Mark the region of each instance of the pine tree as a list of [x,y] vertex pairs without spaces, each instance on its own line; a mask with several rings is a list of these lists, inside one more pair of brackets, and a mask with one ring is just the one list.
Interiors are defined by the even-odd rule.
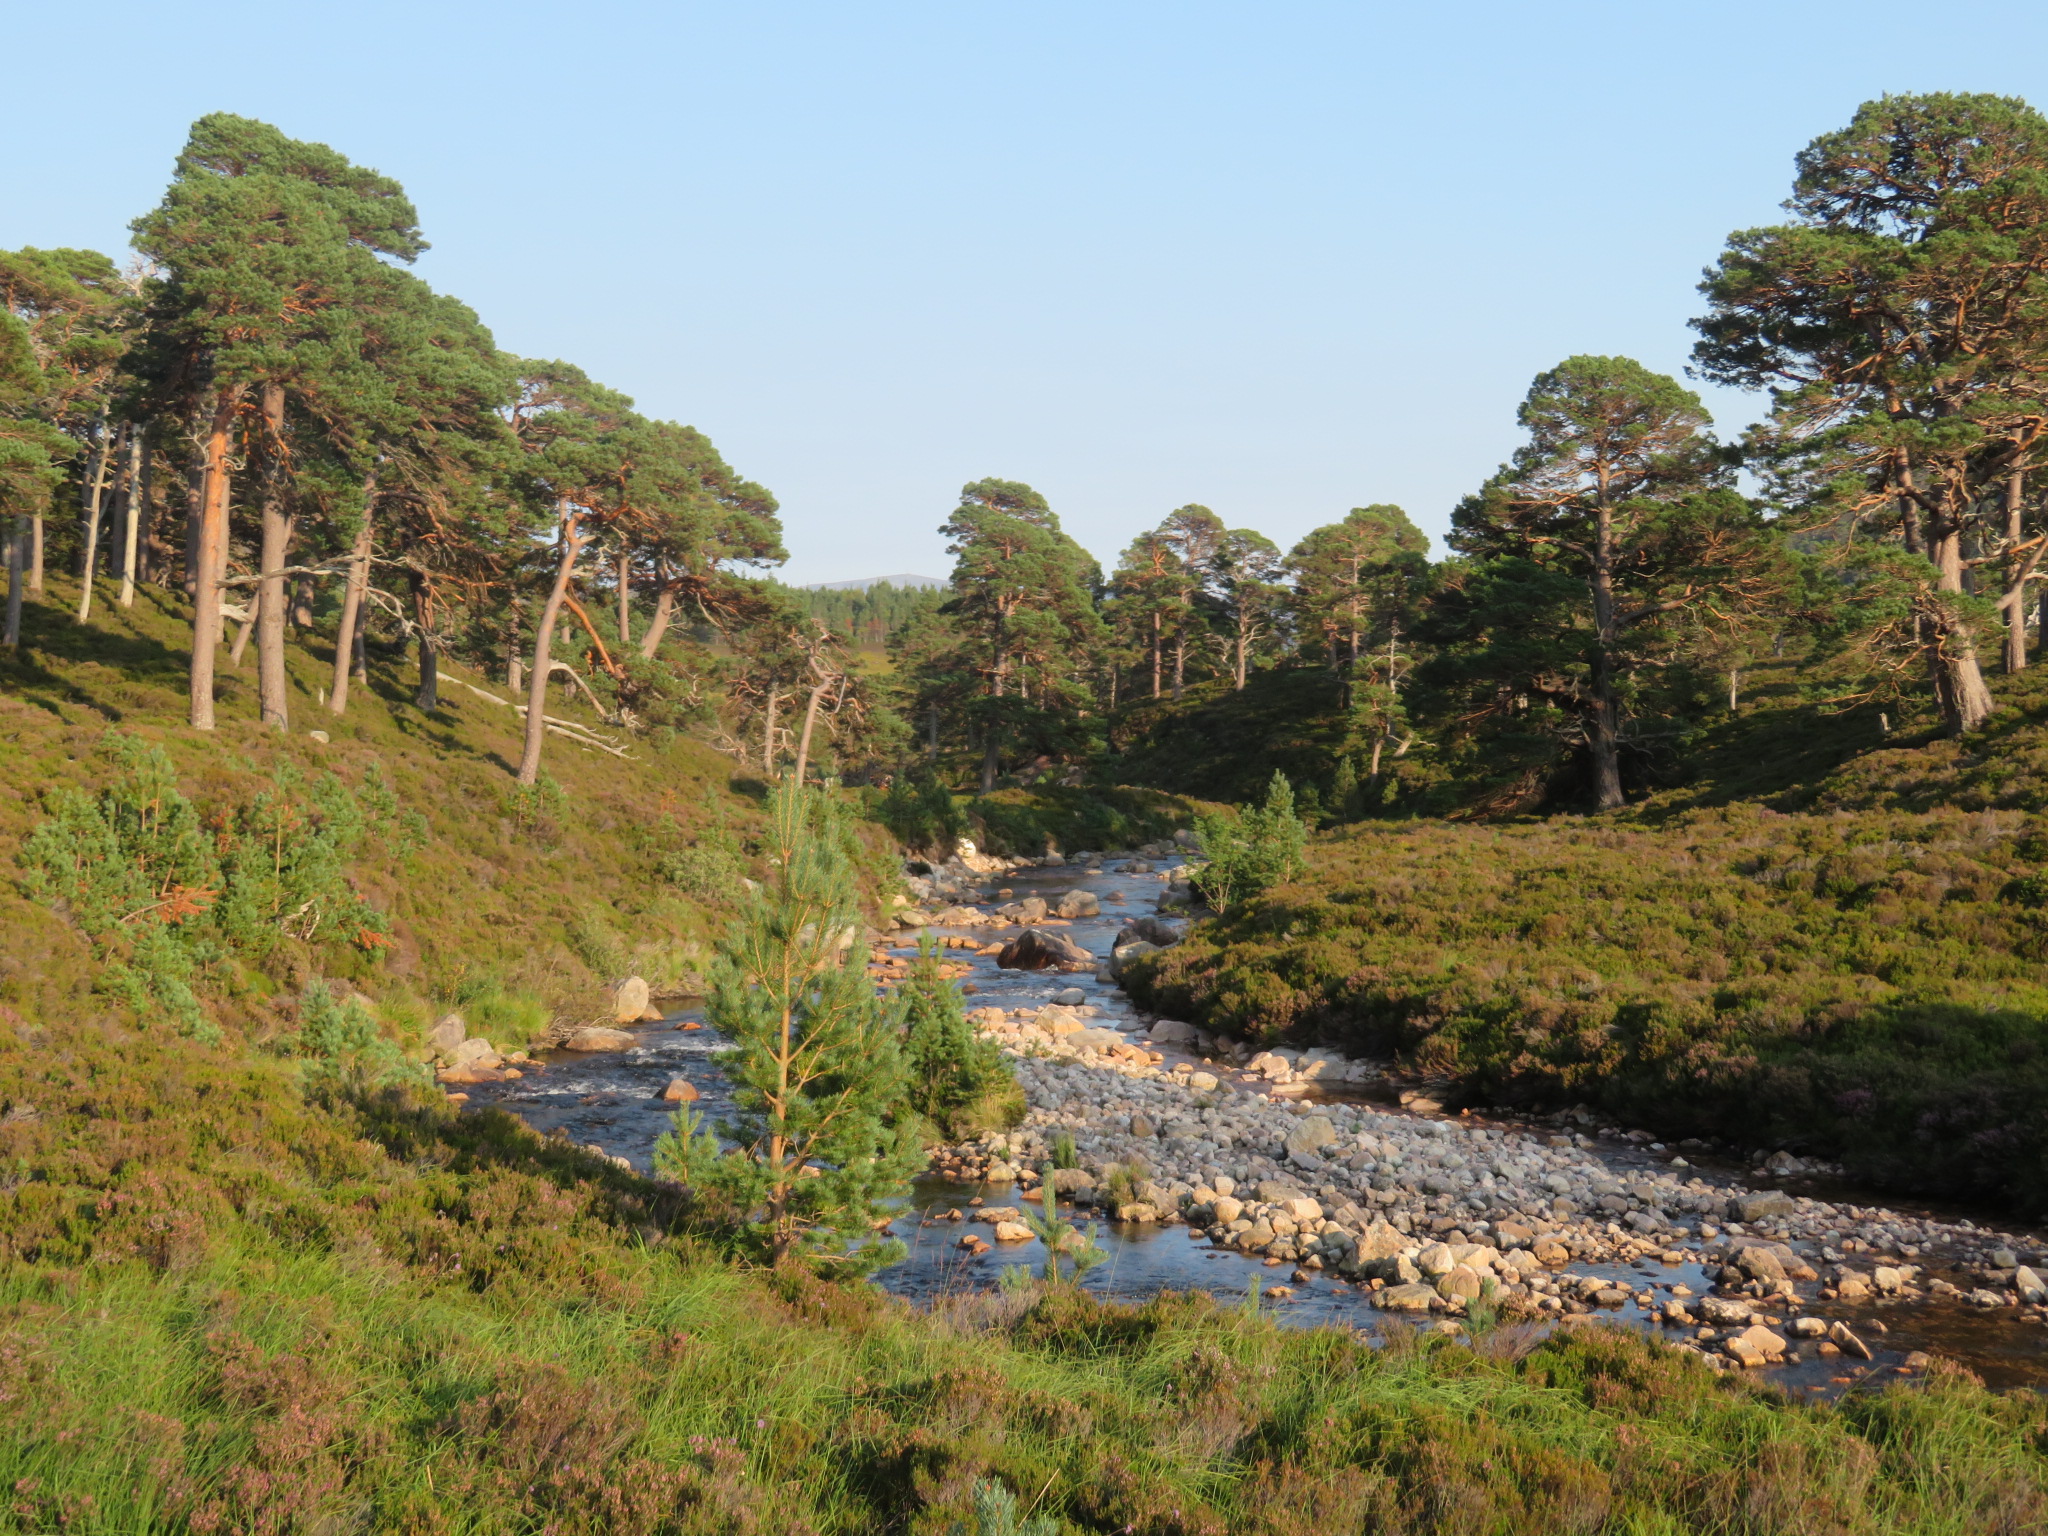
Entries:
[[785,780],[772,800],[769,834],[776,879],[720,947],[705,1016],[733,1042],[719,1061],[736,1086],[734,1117],[713,1130],[687,1109],[656,1147],[656,1167],[723,1205],[746,1238],[774,1264],[801,1257],[845,1273],[864,1272],[900,1256],[901,1244],[874,1241],[874,1229],[920,1159],[913,1137],[890,1123],[904,1104],[905,1076],[899,1011],[878,997],[866,971],[845,830],[826,796]]
[[1027,1105],[997,1043],[981,1038],[967,1018],[957,986],[940,973],[940,950],[926,943],[896,993],[905,1018],[905,1052],[909,1075],[908,1104],[949,1140],[957,1141],[988,1130],[1007,1129],[1021,1121]]

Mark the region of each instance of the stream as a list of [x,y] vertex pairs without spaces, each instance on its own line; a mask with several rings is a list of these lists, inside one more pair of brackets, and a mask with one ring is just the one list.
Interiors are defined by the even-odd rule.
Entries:
[[[654,1142],[671,1126],[676,1106],[659,1098],[671,1078],[686,1078],[702,1096],[695,1108],[714,1124],[732,1109],[728,1087],[713,1059],[725,1042],[692,1007],[634,1029],[635,1044],[621,1052],[544,1052],[521,1080],[469,1087],[469,1107],[501,1106],[544,1134],[557,1133],[651,1173]],[[1915,1372],[1906,1360],[1918,1350],[1965,1365],[1994,1388],[2048,1390],[2048,1329],[2021,1307],[1987,1308],[1924,1295],[1852,1301],[1811,1298],[1794,1310],[1807,1316],[1845,1321],[1872,1350],[1871,1361],[1795,1348],[1800,1357],[1756,1372],[1795,1393],[1822,1397]],[[1383,1339],[1391,1329],[1441,1326],[1372,1308],[1365,1291],[1330,1272],[1311,1274],[1215,1245],[1188,1226],[1097,1221],[1098,1241],[1109,1256],[1082,1283],[1103,1297],[1139,1301],[1166,1289],[1204,1289],[1226,1303],[1254,1303],[1284,1324],[1346,1326]],[[876,1276],[885,1289],[918,1302],[993,1288],[1008,1265],[1043,1266],[1045,1253],[1039,1241],[1001,1243],[978,1255],[960,1247],[962,1233],[991,1231],[970,1221],[976,1207],[1026,1204],[1025,1186],[969,1184],[929,1176],[917,1181],[895,1230],[911,1247],[907,1258]],[[1162,875],[1128,871],[1119,855],[1101,857],[1102,868],[1024,868],[989,876],[978,898],[985,903],[1087,890],[1100,899],[1102,915],[1048,925],[1100,957],[1124,924],[1154,912]],[[1090,975],[1000,970],[994,958],[956,949],[947,956],[974,966],[964,985],[969,1008],[1034,1009],[1077,986],[1096,1013],[1088,1024],[1137,1028],[1140,1016],[1119,989]],[[1399,1106],[1391,1083],[1343,1083],[1286,1089],[1289,1102],[1359,1105],[1379,1115],[1488,1127],[1502,1139],[1550,1137],[1557,1128],[1484,1115],[1420,1116]],[[1571,1262],[1567,1273],[1626,1283],[1636,1292],[1712,1294],[1716,1271],[1692,1255],[1681,1261]],[[1680,1341],[1694,1331],[1661,1325],[1651,1304],[1635,1299],[1562,1322],[1554,1318],[1517,1326],[1628,1326]],[[2015,1233],[2008,1220],[1994,1213],[1889,1201],[1881,1214]],[[1621,1141],[1589,1149],[1619,1177],[1665,1164],[1670,1157]],[[1810,1175],[1797,1182],[1798,1194],[1869,1207],[1879,1198]],[[1751,1180],[1744,1170],[1698,1155],[1694,1171],[1738,1192]],[[1220,1079],[1221,1093],[1266,1093],[1222,1058],[1202,1065]],[[1977,1283],[1931,1248],[1914,1261],[1967,1291]],[[928,928],[987,943],[1016,936],[1018,928]],[[2029,1231],[2019,1235],[2037,1257],[2048,1243]],[[1166,1049],[1166,1066],[1193,1059],[1187,1050]],[[1085,1227],[1092,1212],[1064,1212]]]

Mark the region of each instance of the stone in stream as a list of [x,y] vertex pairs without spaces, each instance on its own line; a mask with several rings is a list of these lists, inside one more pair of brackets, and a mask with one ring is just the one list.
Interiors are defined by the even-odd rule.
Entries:
[[1781,1191],[1767,1191],[1736,1196],[1728,1201],[1728,1213],[1731,1218],[1749,1224],[1772,1216],[1791,1215],[1796,1209],[1794,1201]]
[[1092,892],[1073,889],[1062,896],[1055,910],[1059,917],[1070,920],[1097,916],[1100,912],[1099,898]]
[[1033,927],[1004,946],[998,958],[998,965],[1003,969],[1037,970],[1072,965],[1092,968],[1096,959],[1093,955],[1062,935]]
[[698,1090],[685,1077],[675,1076],[665,1086],[659,1098],[666,1102],[696,1102],[701,1096]]
[[1391,1286],[1373,1294],[1373,1304],[1383,1310],[1405,1312],[1428,1312],[1441,1301],[1438,1294],[1430,1285],[1410,1283]]
[[1828,1339],[1846,1353],[1867,1361],[1873,1358],[1872,1351],[1844,1322],[1836,1321],[1828,1327]]
[[1087,1004],[1087,995],[1080,987],[1068,987],[1055,993],[1051,999],[1053,1005],[1066,1007],[1077,1007]]
[[1787,1347],[1787,1340],[1758,1323],[1724,1341],[1723,1351],[1746,1368],[1756,1368],[1775,1363],[1783,1358]]
[[496,1068],[502,1064],[501,1054],[494,1049],[488,1040],[480,1038],[469,1038],[461,1041],[446,1054],[450,1067],[469,1067]]
[[1322,1166],[1322,1159],[1317,1154],[1337,1141],[1338,1134],[1331,1120],[1323,1115],[1310,1115],[1301,1119],[1284,1143],[1290,1161],[1318,1168]]
[[640,1022],[652,1016],[659,1018],[650,1007],[650,991],[648,983],[642,977],[633,976],[614,982],[611,991],[611,1006],[615,1021],[622,1024]]
[[1160,947],[1143,941],[1133,941],[1115,946],[1107,969],[1111,980],[1120,980],[1131,962],[1150,954],[1157,953]]
[[1033,924],[1043,921],[1049,911],[1045,901],[1037,897],[1028,897],[1021,900],[998,906],[994,910],[996,916],[1021,924]]
[[1112,945],[1112,949],[1136,942],[1142,942],[1158,948],[1170,947],[1179,943],[1182,936],[1180,930],[1164,920],[1153,917],[1141,917],[1128,924],[1117,933]]
[[2037,1304],[2048,1300],[2048,1284],[2029,1266],[2020,1266],[2015,1269],[2013,1280],[2013,1288],[2023,1302],[2030,1304]]
[[586,1026],[575,1031],[562,1043],[564,1049],[582,1052],[610,1051],[627,1049],[635,1043],[635,1038],[629,1031],[599,1026]]
[[1165,1045],[1190,1046],[1196,1043],[1198,1032],[1193,1025],[1169,1019],[1157,1019],[1147,1030],[1148,1038],[1156,1044]]

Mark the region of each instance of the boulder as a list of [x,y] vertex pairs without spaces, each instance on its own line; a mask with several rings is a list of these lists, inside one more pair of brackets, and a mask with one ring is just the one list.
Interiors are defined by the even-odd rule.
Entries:
[[2015,1268],[2012,1284],[2021,1301],[2030,1304],[2038,1304],[2048,1300],[2048,1285],[2036,1271],[2026,1265]]
[[1285,1141],[1285,1149],[1290,1160],[1299,1163],[1308,1163],[1312,1160],[1319,1167],[1322,1160],[1318,1154],[1339,1140],[1335,1126],[1327,1116],[1309,1115],[1297,1122]]
[[1362,1260],[1376,1260],[1394,1257],[1411,1245],[1411,1239],[1382,1219],[1375,1218],[1367,1229],[1359,1235],[1357,1252]]
[[1828,1327],[1827,1338],[1845,1353],[1867,1361],[1873,1358],[1871,1349],[1843,1322],[1837,1320]]
[[700,1099],[701,1093],[685,1077],[676,1076],[671,1078],[659,1097],[665,1102],[694,1102]]
[[1087,1003],[1087,994],[1079,987],[1068,987],[1054,994],[1051,1001],[1054,1005],[1066,1007],[1080,1007]]
[[1469,1301],[1479,1298],[1483,1294],[1484,1281],[1480,1273],[1465,1264],[1457,1264],[1437,1280],[1437,1292],[1447,1300],[1454,1297]]
[[1073,965],[1094,966],[1094,955],[1060,934],[1033,928],[1003,946],[998,958],[999,966],[1006,969],[1037,970]]
[[1129,1118],[1129,1134],[1135,1138],[1151,1138],[1157,1134],[1156,1128],[1150,1118],[1141,1112],[1133,1112]]
[[1095,1180],[1087,1171],[1077,1168],[1060,1168],[1053,1171],[1053,1183],[1056,1194],[1069,1194],[1094,1190]]
[[1755,1310],[1746,1302],[1730,1298],[1708,1296],[1700,1299],[1697,1305],[1698,1314],[1702,1321],[1715,1326],[1732,1326],[1749,1322]]
[[1730,1262],[1752,1280],[1774,1281],[1786,1279],[1786,1269],[1777,1255],[1769,1249],[1757,1246],[1746,1246],[1736,1250],[1730,1257]]
[[1416,1255],[1414,1262],[1422,1274],[1433,1279],[1446,1275],[1454,1266],[1456,1262],[1448,1246],[1439,1242],[1432,1242],[1424,1245]]
[[1180,942],[1182,937],[1181,931],[1173,925],[1155,917],[1141,917],[1128,924],[1117,933],[1112,948],[1135,942],[1143,942],[1158,948],[1170,947]]
[[1734,1197],[1728,1202],[1728,1215],[1732,1219],[1750,1223],[1776,1216],[1793,1214],[1795,1207],[1793,1199],[1780,1191],[1766,1191]]
[[1030,1241],[1034,1235],[1029,1227],[1020,1221],[1014,1220],[999,1221],[994,1225],[993,1236],[997,1243],[1010,1243]]
[[1212,1203],[1211,1210],[1214,1224],[1226,1226],[1240,1218],[1243,1212],[1243,1203],[1231,1196],[1222,1194]]
[[599,1026],[586,1026],[575,1031],[562,1043],[564,1049],[582,1052],[610,1051],[627,1049],[635,1043],[635,1037],[627,1031]]
[[1220,1087],[1219,1079],[1213,1074],[1199,1071],[1191,1074],[1188,1079],[1189,1087],[1196,1092],[1212,1092]]
[[458,1084],[463,1085],[502,1081],[506,1079],[506,1072],[494,1067],[484,1067],[471,1064],[446,1068],[436,1074],[436,1081],[445,1084]]
[[1156,1045],[1191,1046],[1196,1043],[1198,1032],[1194,1026],[1180,1021],[1161,1019],[1154,1022],[1147,1031],[1148,1038]]
[[614,982],[611,991],[611,1007],[615,1021],[621,1024],[639,1022],[650,1012],[650,990],[647,982],[642,977],[633,976]]
[[1099,916],[1100,912],[1099,899],[1093,892],[1082,890],[1073,890],[1067,892],[1061,897],[1055,910],[1059,917],[1069,920]]
[[964,905],[952,905],[944,908],[931,915],[931,925],[955,927],[985,925],[992,920],[976,907]]
[[1071,1035],[1088,1027],[1081,1019],[1065,1007],[1054,1005],[1049,1005],[1036,1012],[1031,1021],[1034,1026],[1056,1036]]
[[1724,1352],[1745,1367],[1756,1368],[1782,1360],[1787,1348],[1787,1340],[1760,1324],[1754,1324],[1723,1342]]
[[967,1015],[967,1020],[979,1030],[996,1030],[1004,1028],[1008,1021],[1006,1011],[999,1007],[982,1007],[970,1011]]
[[1438,1294],[1431,1286],[1417,1283],[1390,1286],[1374,1294],[1374,1305],[1383,1310],[1406,1312],[1429,1312],[1439,1301]]
[[1126,1043],[1126,1037],[1114,1029],[1094,1027],[1077,1030],[1065,1037],[1067,1042],[1079,1048],[1105,1051]]
[[450,1058],[466,1037],[466,1022],[460,1014],[452,1012],[444,1015],[434,1023],[427,1035],[427,1043],[439,1055]]
[[446,1054],[449,1065],[457,1067],[472,1065],[494,1068],[501,1064],[502,1056],[492,1046],[488,1040],[480,1038],[470,1038],[461,1041]]
[[1039,897],[1027,897],[1022,900],[1004,904],[994,908],[995,916],[1020,924],[1035,924],[1042,921],[1047,916],[1048,910],[1046,902]]

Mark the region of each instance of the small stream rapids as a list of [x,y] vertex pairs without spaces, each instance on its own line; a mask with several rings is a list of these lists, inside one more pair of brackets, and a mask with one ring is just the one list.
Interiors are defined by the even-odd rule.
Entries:
[[[729,1088],[713,1059],[725,1043],[694,1008],[637,1028],[631,1048],[597,1053],[549,1052],[519,1081],[471,1086],[470,1107],[503,1107],[545,1134],[557,1133],[651,1173],[654,1143],[672,1124],[675,1107],[659,1097],[672,1078],[685,1077],[702,1096],[694,1107],[714,1123],[731,1108]],[[1795,1315],[1845,1322],[1870,1349],[1871,1360],[1822,1353],[1795,1338],[1797,1359],[1757,1372],[1797,1394],[1823,1397],[1916,1372],[1921,1352],[1963,1364],[1995,1388],[2048,1390],[2048,1333],[2039,1308],[1981,1306],[1929,1293],[1862,1300],[1821,1299],[1808,1284],[1798,1307],[1758,1309],[1789,1323]],[[1108,1259],[1082,1282],[1100,1296],[1137,1301],[1167,1289],[1203,1289],[1226,1301],[1255,1304],[1283,1324],[1348,1326],[1382,1338],[1390,1329],[1444,1325],[1374,1309],[1368,1291],[1329,1272],[1309,1273],[1220,1246],[1185,1225],[1101,1221],[1095,1212],[1068,1212],[1081,1225],[1095,1218]],[[1026,1185],[964,1183],[929,1176],[916,1182],[895,1231],[911,1245],[909,1257],[876,1277],[886,1289],[919,1302],[993,1288],[1005,1266],[1044,1264],[1039,1242],[998,1243],[979,1254],[961,1245],[963,1234],[992,1231],[972,1219],[978,1208],[1023,1204]],[[1721,1263],[1698,1234],[1670,1250],[1677,1263],[1653,1256],[1570,1262],[1562,1273],[1606,1281],[1626,1302],[1522,1326],[1625,1326],[1683,1343],[1698,1329],[1660,1324],[1658,1303],[1674,1295],[1712,1295]],[[1065,923],[1057,931],[1101,957],[1124,924],[1153,912],[1164,877],[1123,855],[1104,855],[1095,867],[1021,868],[987,878],[984,902],[1087,890],[1100,900],[1102,914]],[[1966,1295],[1983,1284],[1975,1255],[1993,1226],[2038,1263],[2048,1244],[2039,1233],[2016,1233],[1992,1215],[1905,1204],[1876,1208],[1867,1194],[1807,1178],[1796,1193],[1853,1208],[1862,1222],[1895,1220],[1956,1235],[1955,1257],[1928,1243],[1912,1257],[1922,1284],[1943,1278]],[[1146,1020],[1113,984],[1087,974],[1001,971],[994,958],[955,949],[947,957],[972,961],[970,1008],[1034,1009],[1074,986],[1084,992],[1092,1026],[1122,1027],[1136,1041]],[[1508,1146],[1558,1144],[1557,1128],[1478,1113],[1427,1116],[1399,1106],[1392,1082],[1313,1085],[1289,1097],[1407,1122],[1447,1118],[1467,1133],[1479,1126]],[[1624,1141],[1588,1144],[1577,1145],[1620,1179],[1671,1164],[1674,1153]],[[1267,1093],[1221,1054],[1199,1065],[1219,1080],[1216,1095]],[[1749,1177],[1732,1163],[1686,1170],[1740,1195]],[[1016,928],[930,929],[987,943],[1015,936]],[[1033,1122],[1072,1107],[1033,1101]],[[1167,1049],[1161,1072],[1190,1059],[1188,1050]],[[1818,1268],[1826,1269],[1815,1243],[1794,1243]],[[1884,1254],[1859,1253],[1857,1264],[1883,1263]]]

